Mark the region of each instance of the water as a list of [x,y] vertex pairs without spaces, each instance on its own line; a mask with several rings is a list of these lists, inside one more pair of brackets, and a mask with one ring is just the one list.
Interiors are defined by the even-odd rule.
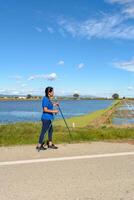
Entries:
[[[34,121],[34,122],[39,121],[40,121],[41,115],[42,114],[41,101],[39,100],[37,101],[0,101],[0,124],[7,123]],[[67,101],[62,101],[60,102],[60,106],[65,117],[67,118],[75,116],[83,115],[89,113],[102,109],[104,109],[111,105],[113,101],[114,100],[65,100]],[[57,118],[61,118],[60,112],[56,117]]]
[[113,124],[119,125],[128,124],[133,124],[134,122],[134,118],[122,118],[124,119],[120,118],[113,118]]
[[128,124],[134,124],[134,101],[124,101],[124,103],[118,108],[117,109],[112,120],[112,123],[117,125]]

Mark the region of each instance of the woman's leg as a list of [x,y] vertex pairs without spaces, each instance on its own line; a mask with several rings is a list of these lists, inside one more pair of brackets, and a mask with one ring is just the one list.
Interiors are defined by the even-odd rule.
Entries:
[[53,131],[53,127],[51,123],[49,130],[48,131],[48,143],[47,141],[48,148],[57,149],[58,147],[53,144],[52,141]]
[[53,128],[52,124],[51,124],[48,131],[48,140],[52,142],[53,129]]
[[42,120],[42,127],[39,139],[39,144],[41,145],[43,142],[46,131],[48,130],[51,122],[50,120]]

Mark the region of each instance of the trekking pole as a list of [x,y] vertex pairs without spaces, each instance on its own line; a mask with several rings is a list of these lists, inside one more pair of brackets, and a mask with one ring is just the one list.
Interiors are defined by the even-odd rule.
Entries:
[[[71,132],[67,123],[61,109],[58,103],[57,106],[63,119],[66,126],[68,130],[68,132],[70,136],[70,139],[72,137]],[[57,97],[53,98],[55,99],[55,102],[57,102]]]
[[70,137],[72,137],[71,132],[67,123],[61,109],[59,105],[57,105],[62,117],[67,128],[69,133]]

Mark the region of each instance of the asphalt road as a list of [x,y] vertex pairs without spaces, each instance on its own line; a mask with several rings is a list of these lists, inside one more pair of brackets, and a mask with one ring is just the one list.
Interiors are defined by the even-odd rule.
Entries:
[[35,146],[28,146],[0,148],[0,200],[54,200],[52,199],[59,200],[134,200],[134,145],[122,143],[105,143],[97,142],[99,143],[94,143],[59,145],[59,150],[50,150],[39,152],[35,151]]

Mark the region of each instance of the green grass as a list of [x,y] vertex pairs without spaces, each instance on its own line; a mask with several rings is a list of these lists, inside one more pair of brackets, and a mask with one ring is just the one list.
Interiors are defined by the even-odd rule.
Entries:
[[36,140],[37,142],[37,136],[41,127],[41,124],[39,123],[14,123],[16,124],[0,125],[0,145],[8,145],[25,144],[31,144],[35,143]]
[[[56,126],[55,128],[54,126],[54,138],[53,138],[55,143],[71,143],[75,142],[94,141],[114,140],[133,139],[134,139],[134,128],[108,128],[104,126],[105,127],[97,128],[76,128],[71,130],[72,136],[71,138],[70,138],[66,128],[60,126]],[[18,145],[27,144],[35,144],[37,143],[41,127],[41,123],[17,123],[15,124],[5,125],[1,125],[0,128],[0,146]]]

